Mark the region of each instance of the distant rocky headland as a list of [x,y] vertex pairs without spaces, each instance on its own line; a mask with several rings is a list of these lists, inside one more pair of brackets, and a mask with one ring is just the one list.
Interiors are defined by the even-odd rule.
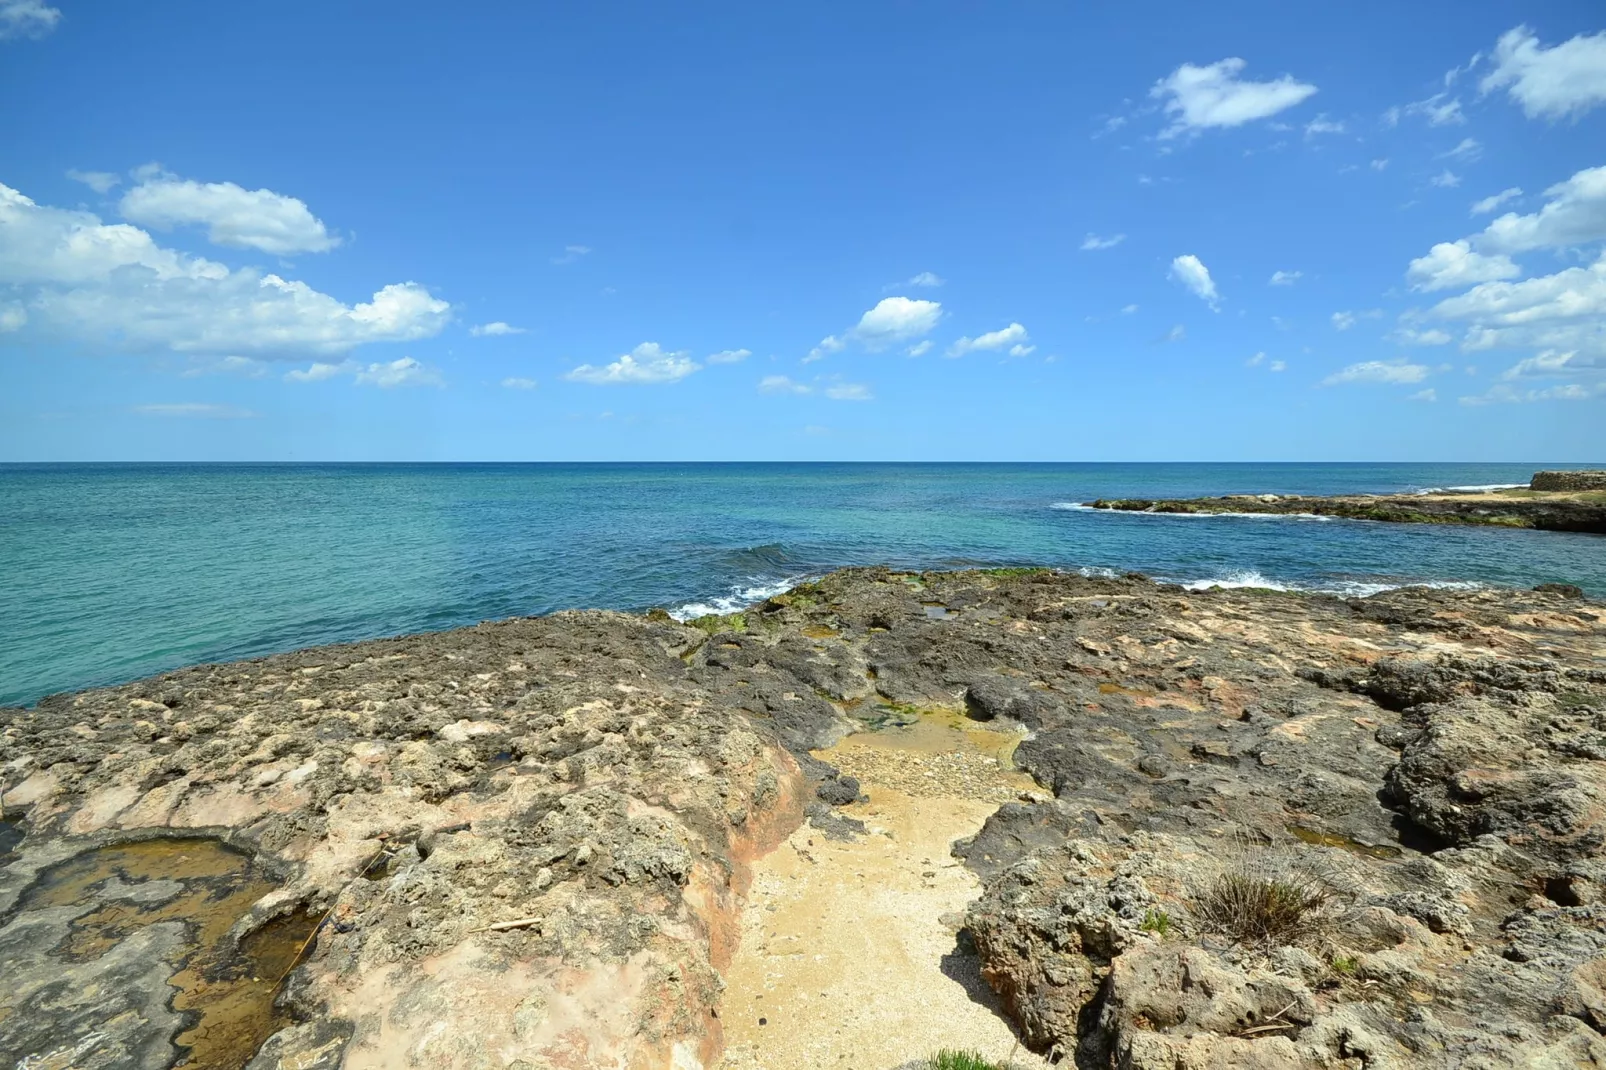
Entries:
[[[922,573],[857,568],[828,575],[735,615],[679,623],[664,613],[570,612],[195,668],[0,712],[0,1065],[101,1068],[696,1068],[920,1065],[942,1041],[946,985],[1007,1017],[1026,1059],[1129,1069],[1606,1066],[1606,607],[1561,584],[1533,591],[1400,589],[1361,599],[1247,589],[1191,592],[1136,576],[1106,580],[1032,569]],[[946,857],[919,842],[920,820],[975,820]],[[817,899],[789,899],[788,881],[807,881]]]
[[1483,490],[1438,490],[1418,494],[1318,496],[1262,494],[1189,499],[1099,499],[1088,504],[1093,508],[1120,511],[1177,514],[1251,514],[1314,515],[1387,522],[1489,525],[1546,530],[1606,534],[1606,471],[1555,471],[1537,473],[1527,487],[1506,487]]

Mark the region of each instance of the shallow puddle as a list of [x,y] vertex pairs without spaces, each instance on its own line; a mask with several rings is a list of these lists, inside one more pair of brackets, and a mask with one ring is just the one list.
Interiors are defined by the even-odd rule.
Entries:
[[[240,1070],[270,1034],[285,1023],[276,1019],[272,1005],[280,983],[307,947],[319,919],[301,912],[268,922],[236,945],[227,935],[257,901],[277,887],[247,856],[210,839],[144,841],[92,850],[43,871],[18,903],[18,914],[79,905],[88,908],[71,921],[66,936],[50,953],[65,964],[97,959],[144,928],[162,922],[182,922],[187,936],[173,958],[172,1008],[186,1014],[189,1025],[174,1041],[186,1054],[180,1065],[198,1070]],[[0,992],[0,1019],[11,1011],[7,992]]]
[[1390,859],[1399,858],[1402,853],[1400,849],[1389,845],[1375,845],[1365,844],[1350,838],[1297,825],[1290,825],[1287,830],[1298,839],[1310,845],[1332,847],[1348,851],[1352,853],[1376,859]]
[[4,865],[8,857],[21,842],[25,835],[25,831],[20,820],[15,818],[0,819],[0,865]]

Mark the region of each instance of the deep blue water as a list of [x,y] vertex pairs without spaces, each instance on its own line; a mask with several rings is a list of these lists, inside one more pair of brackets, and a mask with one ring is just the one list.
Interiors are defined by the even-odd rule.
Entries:
[[1177,581],[1222,581],[1364,593],[1383,585],[1458,582],[1524,586],[1564,580],[1606,596],[1606,537],[1524,531],[1291,519],[1175,517],[1095,513],[1067,506],[1102,496],[1192,496],[1238,492],[1335,493],[1527,482],[1536,464],[1045,464],[141,465],[0,465],[0,705],[30,702],[49,692],[123,681],[181,665],[575,607],[722,609],[802,576],[849,564],[883,563],[911,567],[1023,564],[1143,572]]

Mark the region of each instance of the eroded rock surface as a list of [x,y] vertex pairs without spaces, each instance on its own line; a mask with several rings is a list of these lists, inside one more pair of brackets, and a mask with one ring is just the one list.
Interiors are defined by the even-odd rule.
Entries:
[[[1397,591],[1359,601],[1250,590],[1189,592],[1139,579],[1092,579],[1041,572],[903,574],[848,569],[719,622],[579,612],[194,669],[6,712],[0,744],[7,814],[27,810],[27,837],[0,871],[0,940],[25,939],[33,923],[16,909],[42,859],[161,830],[216,834],[286,874],[239,930],[305,906],[328,916],[280,1000],[292,1024],[265,1044],[252,1067],[707,1067],[720,1051],[720,972],[738,932],[747,861],[810,818],[826,836],[856,834],[830,807],[856,802],[860,785],[811,754],[844,736],[935,710],[1028,731],[1014,758],[1046,791],[1004,805],[958,852],[987,884],[967,921],[987,975],[1032,1045],[1093,1067],[1606,1066],[1606,912],[1600,856],[1606,764],[1606,610],[1567,591]],[[1320,882],[1320,918],[1296,939],[1243,941],[1213,928],[1199,904],[1222,874],[1275,865]],[[172,1045],[177,1023],[136,1009],[123,1041]],[[973,794],[958,762],[955,797]]]

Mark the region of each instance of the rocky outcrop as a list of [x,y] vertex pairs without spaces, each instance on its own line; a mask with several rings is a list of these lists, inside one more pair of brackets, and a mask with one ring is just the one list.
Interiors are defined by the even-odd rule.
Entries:
[[1530,483],[1530,489],[1537,491],[1599,491],[1606,490],[1606,470],[1566,470],[1536,472]]
[[1598,534],[1606,534],[1606,499],[1578,495],[1578,491],[1596,491],[1594,487],[1567,487],[1563,493],[1540,497],[1527,490],[1472,494],[1433,493],[1413,495],[1373,496],[1234,495],[1193,499],[1099,499],[1089,503],[1091,508],[1114,511],[1171,514],[1217,514],[1312,515],[1384,522],[1483,525]]
[[[270,921],[306,911],[319,924],[280,992],[275,1029],[252,1066],[711,1067],[720,1051],[720,971],[736,938],[748,860],[809,816],[830,836],[856,834],[830,807],[855,803],[862,785],[810,754],[846,734],[927,714],[1022,726],[1015,761],[1047,790],[1006,805],[955,851],[987,885],[967,922],[985,972],[1030,1044],[1098,1067],[1572,1066],[1606,1062],[1606,871],[1599,862],[1606,786],[1606,608],[1568,591],[1396,591],[1361,600],[1250,590],[1189,592],[1136,577],[1100,580],[1033,570],[910,574],[863,568],[832,574],[735,616],[684,627],[657,614],[568,613],[184,671],[4,712],[0,738],[5,814],[26,813],[26,838],[0,861],[0,945],[32,971],[11,989],[42,992],[50,970],[72,969],[75,984],[29,1006],[89,1045],[75,1064],[98,1068],[95,979],[127,987],[116,1043],[170,1066],[185,1016],[139,995],[175,976],[186,952],[104,926],[105,946],[58,947],[61,917],[39,895],[63,861],[109,845],[179,835],[222,839],[273,880],[230,932],[243,943]],[[124,871],[85,894],[158,896],[157,880]],[[52,1053],[6,1039],[0,1011],[0,1055],[15,1062]]]

